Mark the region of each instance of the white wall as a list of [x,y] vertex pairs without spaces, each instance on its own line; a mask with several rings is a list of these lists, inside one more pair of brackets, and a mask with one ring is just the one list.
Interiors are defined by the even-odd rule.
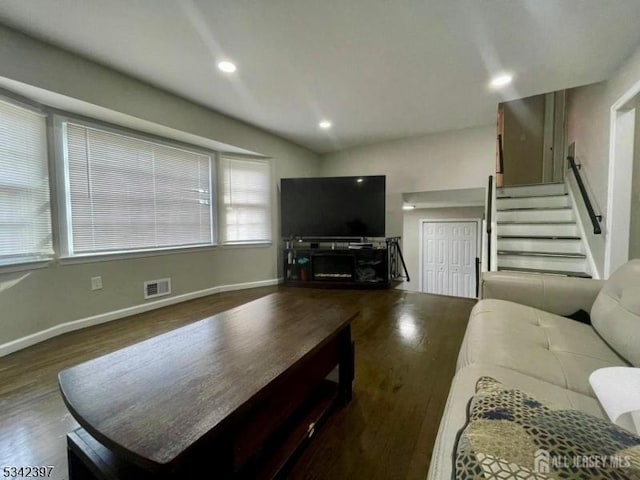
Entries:
[[592,201],[599,211],[606,210],[608,167],[609,141],[609,110],[615,99],[609,100],[607,93],[607,82],[598,83],[572,89],[568,91],[568,116],[567,135],[569,143],[576,142],[576,161],[582,164],[583,176],[588,182],[592,196]]
[[322,156],[321,172],[325,176],[372,175],[387,175],[387,209],[386,224],[387,236],[399,236],[403,235],[402,193],[481,187],[486,187],[488,176],[495,172],[495,124],[450,131],[386,142],[346,150]]
[[[586,182],[596,213],[606,215],[609,174],[609,141],[610,107],[640,79],[640,48],[638,48],[609,79],[602,82],[568,90],[567,95],[567,134],[568,144],[576,142],[576,160],[583,165],[581,173]],[[601,223],[604,232],[601,236],[593,235],[588,228],[587,238],[597,267],[600,271],[604,271],[604,246],[607,233],[605,229],[606,218]],[[584,225],[591,225],[588,217],[583,219]]]
[[[281,177],[319,175],[319,160],[316,154],[260,129],[208,109],[73,54],[0,26],[0,75],[4,77],[158,124],[260,153],[273,158],[274,166],[274,210],[273,221],[274,241],[272,245],[257,247],[220,247],[204,249],[191,253],[176,253],[168,255],[76,264],[53,262],[46,268],[12,273],[0,273],[0,352],[2,345],[25,336],[72,321],[131,307],[143,303],[142,284],[144,280],[171,277],[174,295],[183,295],[224,285],[269,280],[278,277],[278,218],[276,184]],[[94,292],[90,291],[90,276],[103,276],[104,289]]]
[[[411,280],[410,282],[402,282],[401,288],[413,291],[419,291],[420,257],[420,226],[422,220],[466,219],[475,219],[482,220],[484,213],[484,207],[455,207],[451,208],[441,208],[417,209],[404,212],[403,219],[403,231],[402,238],[403,252]],[[477,255],[481,256],[481,250],[478,250]],[[478,231],[478,235],[481,235],[482,231]]]

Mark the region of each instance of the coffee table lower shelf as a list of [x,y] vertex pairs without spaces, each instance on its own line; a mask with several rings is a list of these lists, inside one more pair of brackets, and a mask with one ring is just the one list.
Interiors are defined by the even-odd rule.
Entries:
[[[270,480],[284,477],[298,456],[331,412],[339,403],[339,392],[338,383],[327,379],[322,382],[309,396],[264,442],[240,471],[232,473],[228,478],[254,478],[264,480]],[[155,474],[147,471],[118,456],[100,443],[81,427],[67,435],[69,470],[69,480],[126,480],[177,479],[184,478],[185,473],[182,468],[178,472]],[[206,458],[194,458],[186,468],[190,471],[210,471],[219,470],[211,464],[211,460],[208,455]]]

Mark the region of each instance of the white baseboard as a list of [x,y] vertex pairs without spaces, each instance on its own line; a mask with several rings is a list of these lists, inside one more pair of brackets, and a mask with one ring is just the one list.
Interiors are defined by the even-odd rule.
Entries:
[[198,298],[223,292],[240,290],[277,285],[282,280],[275,278],[266,280],[218,286],[202,290],[174,296],[133,306],[64,323],[0,345],[0,357],[28,347],[59,335],[91,326],[115,320]]

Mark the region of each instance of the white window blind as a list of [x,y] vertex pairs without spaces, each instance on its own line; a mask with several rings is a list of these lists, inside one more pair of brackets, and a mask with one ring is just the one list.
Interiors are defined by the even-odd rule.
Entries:
[[213,243],[211,192],[211,157],[206,155],[88,126],[68,122],[63,124],[68,191],[69,255],[141,250],[187,246],[208,245]]
[[245,159],[221,156],[220,160],[221,192],[221,229],[223,243],[239,243],[262,242],[271,241],[271,183],[270,166],[269,161]]
[[45,115],[7,102],[0,101],[0,264],[12,264],[46,259],[53,255],[52,241],[46,130]]

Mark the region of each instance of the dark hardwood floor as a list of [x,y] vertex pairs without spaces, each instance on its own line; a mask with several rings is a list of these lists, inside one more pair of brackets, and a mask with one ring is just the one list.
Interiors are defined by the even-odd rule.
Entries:
[[[400,290],[370,291],[298,289],[286,288],[297,295],[319,297],[346,304],[357,305],[361,313],[352,324],[352,334],[356,344],[356,369],[353,399],[347,407],[336,410],[297,461],[289,476],[294,479],[423,479],[427,473],[431,451],[454,370],[458,351],[474,300],[404,292]],[[65,368],[247,302],[286,287],[270,287],[219,294],[191,301],[63,335],[0,359],[0,467],[11,465],[22,466],[53,465],[53,479],[67,479],[66,434],[77,426],[63,404],[57,385],[57,373]]]

